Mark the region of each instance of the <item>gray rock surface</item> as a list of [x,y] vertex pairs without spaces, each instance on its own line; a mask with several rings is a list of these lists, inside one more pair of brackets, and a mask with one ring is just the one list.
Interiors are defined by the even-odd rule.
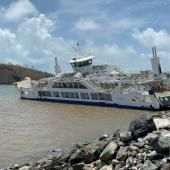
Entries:
[[152,132],[154,130],[156,130],[156,127],[154,122],[152,116],[148,115],[147,116],[143,116],[139,118],[132,121],[131,121],[129,129],[131,132],[132,137],[135,139],[137,139],[139,137],[147,135],[147,133]]
[[153,164],[150,160],[146,160],[143,165],[143,170],[158,170],[158,167]]
[[169,154],[170,154],[170,131],[164,130],[165,131],[161,131],[161,133],[159,137],[160,138],[158,138],[154,141],[153,142],[153,147],[158,153]]
[[132,139],[131,132],[130,131],[126,131],[124,132],[120,132],[120,140],[123,142],[127,143],[131,141]]
[[103,151],[100,156],[100,159],[103,161],[107,161],[113,158],[116,153],[116,152],[118,148],[118,146],[116,142],[112,141],[106,146],[106,147]]

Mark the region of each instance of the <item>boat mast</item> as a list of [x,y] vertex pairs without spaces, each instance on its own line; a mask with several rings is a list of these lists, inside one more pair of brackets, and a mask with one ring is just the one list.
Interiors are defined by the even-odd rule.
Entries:
[[55,57],[55,71],[56,75],[60,73],[61,73],[61,69],[59,64],[58,63],[57,57]]
[[156,46],[153,46],[152,51],[153,57],[151,59],[152,68],[153,76],[154,78],[159,77],[160,77],[162,73],[161,68],[159,57],[157,55]]

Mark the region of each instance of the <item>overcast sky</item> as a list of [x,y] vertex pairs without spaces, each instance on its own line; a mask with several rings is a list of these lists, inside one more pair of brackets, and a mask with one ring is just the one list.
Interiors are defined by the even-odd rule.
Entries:
[[74,54],[73,47],[79,41],[81,49],[84,53],[93,53],[96,57],[95,64],[107,63],[118,66],[125,70],[136,70],[150,68],[150,64],[151,50],[152,46],[156,45],[161,62],[163,71],[170,71],[170,0],[144,0],[140,1],[134,0],[107,0],[103,1],[97,0],[51,0],[47,1],[39,0],[0,0],[0,63],[11,63],[30,66],[50,72],[54,72],[54,57],[57,56],[63,71],[68,71],[70,68],[68,60],[72,58]]

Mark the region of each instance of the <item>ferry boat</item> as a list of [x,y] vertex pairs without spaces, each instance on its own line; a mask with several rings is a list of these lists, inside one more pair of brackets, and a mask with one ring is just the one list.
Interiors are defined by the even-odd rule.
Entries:
[[33,80],[27,76],[23,81],[17,82],[17,87],[20,93],[21,99],[25,99],[43,101],[66,103],[76,104],[91,105],[125,108],[139,109],[158,110],[168,108],[170,105],[170,94],[168,91],[168,80],[161,70],[160,61],[156,51],[156,47],[152,48],[153,57],[151,59],[152,71],[142,71],[138,73],[127,73],[121,70],[117,67],[106,64],[100,65],[93,65],[93,61],[95,56],[90,54],[86,55],[81,53],[78,45],[75,49],[75,56],[68,62],[71,64],[73,71],[66,73],[62,73],[60,67],[58,63],[57,58],[55,58],[55,68],[56,74],[54,77],[44,78],[37,81]]

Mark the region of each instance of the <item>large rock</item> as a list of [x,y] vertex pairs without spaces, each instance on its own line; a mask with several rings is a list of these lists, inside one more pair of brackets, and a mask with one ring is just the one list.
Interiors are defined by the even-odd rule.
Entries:
[[20,170],[29,170],[30,167],[28,166],[24,166],[20,168],[18,169]]
[[120,161],[119,161],[115,159],[112,160],[112,165],[115,166],[118,164],[119,164]]
[[[143,139],[143,142],[146,144],[150,144],[154,141],[159,137],[159,133],[153,133],[155,132],[152,133],[148,133],[147,136],[146,135]],[[156,130],[156,132],[157,132],[157,131]]]
[[166,154],[170,154],[170,131],[163,130],[165,131],[161,131],[161,133],[159,137],[154,141],[152,143],[154,150],[155,150],[159,153]]
[[83,163],[77,163],[79,164],[75,164],[72,166],[73,170],[84,170],[85,164]]
[[150,160],[146,160],[143,165],[143,170],[158,170],[158,167],[151,162]]
[[76,151],[70,155],[69,161],[71,164],[71,165],[79,163],[83,161],[84,159],[84,153],[81,152],[80,149],[76,149],[78,150],[74,150]]
[[131,132],[130,131],[126,131],[124,132],[120,132],[120,140],[123,142],[127,143],[131,141],[132,139]]
[[120,147],[120,148],[116,156],[116,159],[119,161],[125,161],[127,159],[128,155],[128,151],[126,147]]
[[109,142],[109,140],[110,139],[106,138],[102,140],[98,140],[90,144],[85,144],[80,147],[74,152],[70,155],[70,157],[69,161],[71,164],[75,164],[83,161],[86,164],[88,164],[95,161],[99,159],[99,157],[103,150]]
[[112,165],[105,165],[101,168],[99,169],[101,170],[113,170]]
[[161,118],[154,118],[153,120],[155,124],[157,129],[166,129],[170,128],[170,120]]
[[161,170],[170,170],[170,163],[168,163],[164,165],[163,166]]
[[102,161],[106,161],[111,160],[114,156],[117,150],[118,146],[116,142],[113,141],[109,143],[103,151],[100,156],[100,158]]
[[131,131],[131,134],[134,139],[138,139],[136,138],[141,137],[147,135],[147,133],[152,132],[154,130],[156,130],[156,127],[152,117],[153,116],[147,115],[143,116],[140,117],[140,118],[133,120],[130,124],[129,130]]

